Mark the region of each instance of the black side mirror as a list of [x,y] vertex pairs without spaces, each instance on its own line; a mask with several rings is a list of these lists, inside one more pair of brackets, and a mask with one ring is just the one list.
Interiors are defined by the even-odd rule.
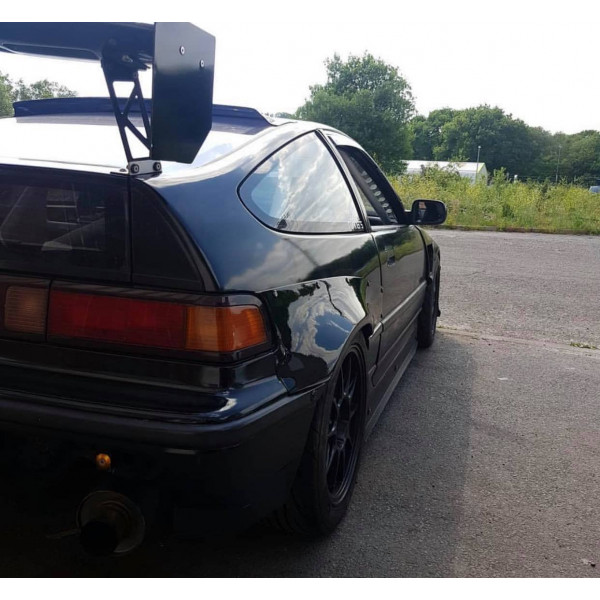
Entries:
[[410,214],[412,223],[418,225],[436,225],[441,224],[446,220],[447,214],[447,210],[445,205],[442,201],[419,199],[413,202],[412,208]]

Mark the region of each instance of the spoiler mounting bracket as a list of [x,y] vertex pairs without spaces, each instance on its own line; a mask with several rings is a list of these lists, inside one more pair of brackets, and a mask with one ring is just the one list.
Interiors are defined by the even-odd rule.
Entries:
[[[148,111],[139,80],[139,71],[147,68],[144,64],[131,60],[127,55],[118,60],[105,57],[101,60],[101,64],[122,143],[126,155],[128,172],[133,175],[158,174],[163,170],[160,161],[151,160],[150,156],[143,158],[134,158],[131,151],[131,147],[127,135],[127,129],[147,148],[150,155],[152,144],[152,131]],[[128,100],[122,109],[115,90],[115,82],[123,82],[133,84]],[[137,114],[141,114],[145,135],[141,133],[128,117],[132,108]]]

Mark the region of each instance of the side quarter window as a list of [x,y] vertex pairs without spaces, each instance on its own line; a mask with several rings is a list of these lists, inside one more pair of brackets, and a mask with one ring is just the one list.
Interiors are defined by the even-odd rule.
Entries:
[[277,230],[298,233],[344,233],[364,231],[364,227],[344,176],[327,147],[313,132],[290,142],[257,167],[240,187],[241,200],[254,216],[266,225]]

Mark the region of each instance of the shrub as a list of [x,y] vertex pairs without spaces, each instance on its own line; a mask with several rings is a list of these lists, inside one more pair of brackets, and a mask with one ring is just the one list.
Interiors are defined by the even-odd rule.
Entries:
[[437,169],[428,169],[419,175],[406,175],[399,177],[393,182],[397,192],[408,207],[418,198],[438,199],[446,203],[448,210],[447,224],[469,228],[494,227],[499,229],[520,228],[552,232],[562,230],[571,230],[579,233],[600,234],[600,195],[590,193],[587,189],[571,184],[562,183],[555,185],[548,183],[511,183],[503,170],[495,171],[488,186],[483,181],[473,185],[468,179]]

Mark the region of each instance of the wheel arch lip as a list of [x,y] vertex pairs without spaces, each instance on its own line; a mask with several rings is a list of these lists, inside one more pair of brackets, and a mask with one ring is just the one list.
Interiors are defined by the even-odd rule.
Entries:
[[441,252],[438,244],[431,236],[428,231],[425,230],[420,227],[417,227],[423,241],[425,249],[426,264],[425,265],[425,275],[428,281],[432,280],[435,274],[441,265]]
[[438,244],[435,240],[432,240],[432,244],[434,260],[434,267],[432,270],[433,274],[434,273],[441,267],[441,252],[440,248]]

